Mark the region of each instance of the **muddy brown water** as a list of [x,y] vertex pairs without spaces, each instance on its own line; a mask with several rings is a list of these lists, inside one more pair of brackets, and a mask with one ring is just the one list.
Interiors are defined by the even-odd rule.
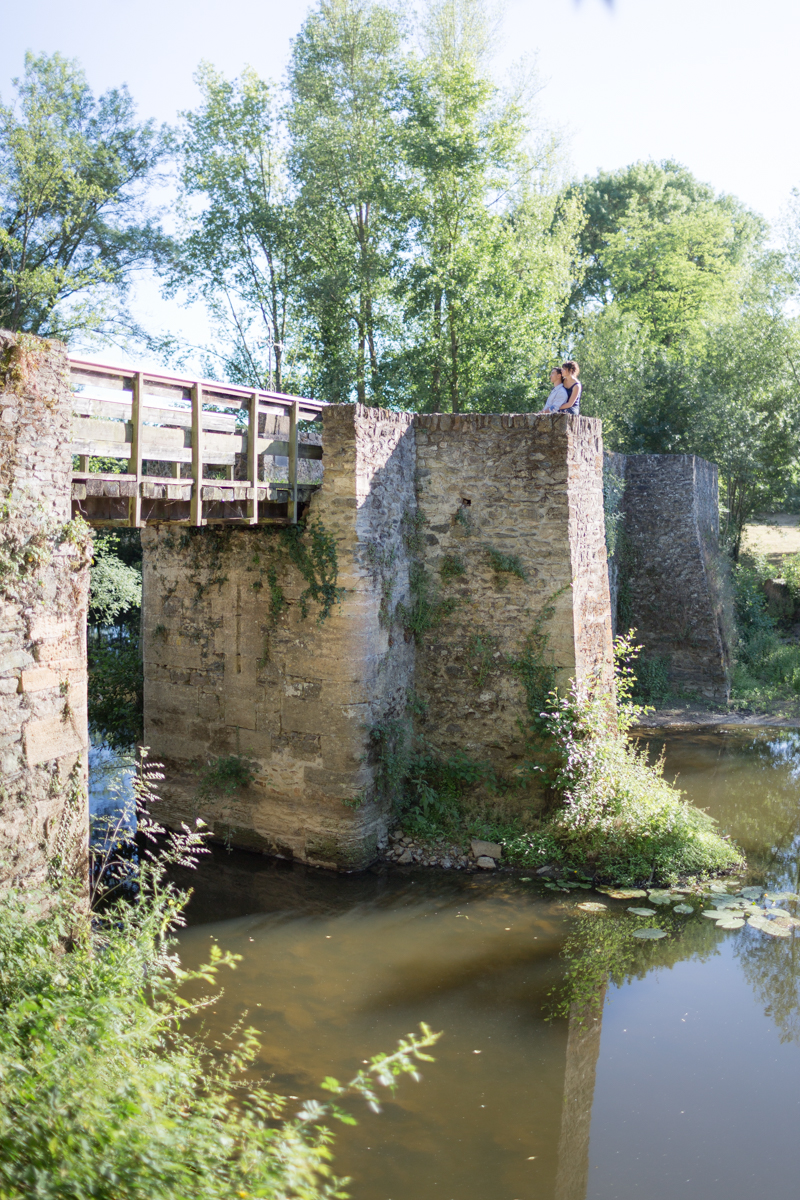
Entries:
[[[290,1096],[326,1098],[318,1083],[329,1074],[345,1080],[369,1057],[425,1021],[443,1034],[420,1084],[406,1079],[378,1116],[352,1100],[357,1128],[336,1127],[335,1166],[355,1200],[748,1200],[759,1194],[782,1200],[800,1194],[800,940],[772,938],[752,928],[726,932],[696,914],[667,939],[644,944],[627,980],[607,988],[600,1020],[582,1028],[565,1017],[547,1020],[549,997],[563,984],[565,939],[578,921],[577,903],[596,896],[586,891],[565,896],[505,874],[490,877],[410,868],[381,869],[346,878],[218,849],[195,876],[189,926],[180,936],[180,954],[187,967],[205,960],[211,940],[243,957],[207,1022],[215,1036],[229,1029],[244,1011],[262,1033],[263,1053],[255,1071]],[[651,754],[665,750],[667,771],[748,853],[752,878],[773,890],[797,890],[800,883],[800,733],[774,730],[650,736]],[[624,902],[611,902],[603,920],[631,921]]]

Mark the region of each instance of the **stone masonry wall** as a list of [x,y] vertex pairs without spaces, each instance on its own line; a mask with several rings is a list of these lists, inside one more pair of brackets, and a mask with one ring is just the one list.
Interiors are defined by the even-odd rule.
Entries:
[[[598,420],[557,415],[463,415],[422,415],[416,420],[418,503],[426,518],[424,566],[439,583],[441,597],[456,600],[454,611],[432,629],[417,652],[416,691],[428,709],[419,731],[441,753],[465,752],[473,758],[492,761],[502,773],[513,773],[524,753],[518,721],[526,709],[522,686],[506,660],[523,652],[527,636],[538,629],[544,609],[553,613],[540,627],[548,636],[543,658],[555,666],[559,686],[597,670],[610,685],[612,674],[610,607],[603,522],[601,426]],[[517,559],[525,578],[493,568],[492,551]],[[453,577],[454,562],[464,573]]]
[[691,455],[629,455],[625,464],[624,533],[625,621],[636,629],[646,659],[666,658],[674,685],[719,701],[726,701],[729,693],[729,652],[725,635],[726,620],[719,547],[717,467]]
[[[618,626],[619,622],[619,604],[620,566],[623,554],[624,530],[624,511],[622,507],[622,498],[620,498],[618,513],[619,518],[616,523],[614,553],[608,552],[608,573],[612,626],[612,636],[616,637],[621,631]],[[616,452],[604,451],[604,471],[612,473],[618,480],[625,481],[627,456]],[[608,521],[609,514],[605,514],[604,521]]]
[[[308,521],[320,523],[337,541],[341,602],[321,625],[313,603],[304,619],[298,601],[305,584],[294,566],[283,563],[276,575],[289,606],[272,625],[268,569],[277,529],[201,530],[187,535],[163,526],[143,529],[144,579],[145,741],[153,757],[168,766],[162,816],[169,824],[202,816],[218,836],[232,843],[325,866],[354,869],[372,861],[389,816],[377,794],[369,757],[371,726],[387,714],[404,713],[413,669],[413,646],[388,631],[385,618],[388,570],[394,578],[394,599],[408,600],[408,571],[401,529],[403,514],[414,505],[414,436],[412,416],[349,405],[326,409],[324,417],[325,483],[312,499]],[[255,779],[248,787],[202,793],[202,770],[210,761],[241,752],[256,763]]]
[[69,522],[71,456],[69,450],[71,399],[65,346],[24,335],[0,334],[0,674],[0,887],[39,885],[55,867],[84,870],[88,830],[86,784],[88,738],[86,710],[86,614],[88,599],[88,543]]

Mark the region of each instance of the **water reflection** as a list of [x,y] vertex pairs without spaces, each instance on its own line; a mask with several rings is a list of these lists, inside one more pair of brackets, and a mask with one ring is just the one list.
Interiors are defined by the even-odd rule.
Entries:
[[[608,904],[606,913],[595,917],[576,909],[590,894],[555,898],[520,880],[383,869],[350,879],[219,850],[195,878],[190,927],[182,937],[182,955],[190,964],[203,959],[211,936],[244,959],[212,1016],[213,1030],[228,1029],[246,1008],[263,1035],[264,1053],[257,1069],[278,1088],[298,1097],[319,1096],[318,1081],[328,1073],[346,1078],[366,1055],[389,1048],[421,1020],[445,1031],[422,1085],[405,1084],[379,1118],[356,1107],[360,1126],[337,1134],[336,1167],[354,1178],[349,1190],[357,1200],[649,1200],[674,1200],[675,1194],[750,1199],[755,1189],[793,1195],[800,1163],[797,1139],[800,1005],[795,935],[778,940],[748,928],[727,932],[701,916],[682,917],[665,907],[652,920],[670,933],[662,941],[634,942],[628,902],[591,896]],[[719,734],[651,740],[654,754],[666,743],[667,767],[687,793],[745,845],[757,878],[773,889],[797,889],[799,840],[800,737],[772,732],[740,738]],[[569,979],[580,985],[562,1015],[547,1019]],[[747,1143],[729,1108],[734,1098],[746,1113]]]

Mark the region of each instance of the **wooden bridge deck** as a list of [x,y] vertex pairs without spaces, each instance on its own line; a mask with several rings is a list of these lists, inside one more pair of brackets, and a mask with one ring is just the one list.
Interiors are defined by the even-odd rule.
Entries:
[[[322,458],[322,446],[301,442],[297,433],[300,420],[318,420],[324,406],[322,402],[215,382],[194,380],[110,366],[69,357],[73,390],[72,453],[78,464],[72,475],[73,508],[91,524],[137,527],[158,521],[190,525],[223,524],[296,523],[303,490],[298,484],[298,460]],[[288,459],[287,481],[276,484],[258,479],[261,456]],[[151,474],[153,463],[165,463],[164,474]],[[112,464],[97,463],[98,459],[114,460]]]

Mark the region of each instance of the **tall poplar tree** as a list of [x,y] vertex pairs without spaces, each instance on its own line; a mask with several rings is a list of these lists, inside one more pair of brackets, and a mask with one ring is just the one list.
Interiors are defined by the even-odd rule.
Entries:
[[390,281],[402,243],[402,228],[397,219],[398,150],[397,125],[401,63],[401,26],[396,10],[365,0],[321,0],[295,39],[289,73],[291,161],[296,190],[303,272],[303,303],[315,348],[314,371],[320,395],[329,400],[379,402],[382,395],[382,350],[391,326]]
[[195,77],[203,99],[197,111],[184,113],[179,142],[182,228],[164,268],[168,291],[204,301],[217,328],[217,355],[231,380],[278,391],[300,384],[297,359],[301,349],[298,332],[298,234],[286,167],[286,138],[275,88],[247,67],[238,80],[229,81],[204,62]]
[[411,255],[402,292],[406,320],[416,333],[400,355],[403,365],[399,372],[414,407],[455,412],[471,408],[530,408],[540,375],[546,380],[548,359],[557,351],[560,315],[572,277],[573,242],[579,205],[559,203],[556,188],[548,186],[549,144],[532,149],[526,108],[521,95],[503,96],[489,76],[486,61],[491,35],[486,8],[480,0],[433,0],[428,8],[423,57],[409,71],[407,112],[404,128]]

